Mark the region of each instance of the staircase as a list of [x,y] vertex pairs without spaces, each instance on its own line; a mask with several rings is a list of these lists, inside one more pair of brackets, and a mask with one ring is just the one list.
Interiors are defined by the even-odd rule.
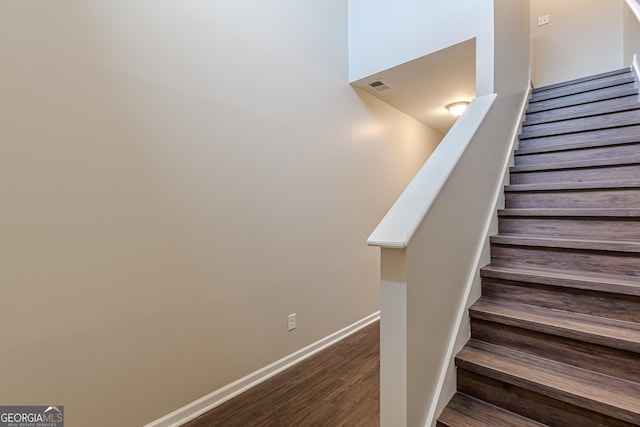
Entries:
[[542,426],[575,427],[640,425],[640,104],[633,74],[629,68],[540,88],[533,91],[505,195],[505,208],[499,211],[499,234],[491,238],[491,263],[481,270],[482,296],[470,309],[472,338],[456,357],[458,391],[440,416],[437,426]]

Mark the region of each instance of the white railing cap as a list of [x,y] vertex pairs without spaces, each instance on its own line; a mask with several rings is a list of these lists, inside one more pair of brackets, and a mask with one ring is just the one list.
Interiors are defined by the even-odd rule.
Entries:
[[441,190],[479,128],[488,112],[496,99],[497,94],[491,94],[473,99],[467,110],[456,122],[408,186],[369,237],[368,245],[390,248],[406,248],[431,207],[436,197]]

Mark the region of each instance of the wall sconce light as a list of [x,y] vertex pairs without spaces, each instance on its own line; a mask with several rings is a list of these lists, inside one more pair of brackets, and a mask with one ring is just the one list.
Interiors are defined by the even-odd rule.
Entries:
[[470,102],[464,101],[459,101],[461,102],[457,102],[447,105],[446,108],[451,114],[457,117],[461,116],[468,106]]

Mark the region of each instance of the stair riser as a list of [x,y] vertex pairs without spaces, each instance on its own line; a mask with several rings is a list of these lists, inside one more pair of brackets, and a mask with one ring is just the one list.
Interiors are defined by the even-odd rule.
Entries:
[[591,168],[554,170],[530,172],[522,172],[510,173],[510,184],[537,184],[535,183],[582,182],[604,181],[640,179],[640,164],[631,164],[633,165],[603,167]]
[[583,132],[616,127],[633,125],[640,122],[640,112],[637,110],[632,110],[611,114],[607,114],[596,116],[535,125],[524,125],[520,139],[539,138],[553,135],[566,134],[574,132]]
[[565,427],[569,426],[592,427],[612,426],[619,427],[637,427],[637,424],[625,422],[569,403],[558,401],[543,394],[511,384],[459,367],[457,371],[458,391],[488,402],[495,405],[537,421],[552,427]]
[[528,105],[527,114],[559,108],[563,108],[593,102],[601,101],[636,94],[637,90],[633,82],[629,82],[612,88],[605,88],[584,93],[579,93],[574,95],[551,99],[543,101],[533,102]]
[[[636,156],[640,154],[640,143],[630,143],[628,144],[610,146],[606,145],[602,146],[586,147],[573,150],[544,152],[528,154],[517,154],[515,157],[515,165],[527,165],[557,163],[562,162],[603,159],[612,159],[627,156]],[[633,139],[640,140],[640,137],[634,135]],[[603,143],[607,140],[601,140],[594,143]],[[637,129],[640,133],[640,128]]]
[[620,189],[610,190],[579,190],[557,191],[509,192],[505,192],[505,207],[514,209],[533,208],[608,208],[614,207],[622,209],[625,208],[637,208],[640,204],[640,189]]
[[541,332],[501,323],[478,319],[471,319],[472,338],[493,344],[568,364],[603,374],[631,381],[640,382],[640,366],[637,362],[639,355],[635,353]]
[[563,249],[565,248],[544,248],[532,246],[516,246],[492,244],[491,257],[493,262],[499,265],[512,266],[520,266],[524,268],[545,268],[571,270],[581,270],[598,273],[627,275],[636,277],[640,276],[640,253],[630,253]]
[[533,284],[503,281],[494,279],[484,278],[482,282],[482,296],[492,298],[496,298],[555,309],[632,322],[640,322],[640,297],[620,295],[555,286],[548,286]]
[[560,87],[556,89],[537,92],[535,90],[531,97],[531,103],[567,96],[585,93],[605,88],[609,88],[625,84],[633,83],[634,79],[630,72],[625,74],[612,76],[577,84]]
[[527,139],[520,139],[519,144],[519,150],[530,150],[537,151],[565,149],[568,144],[573,148],[581,148],[581,149],[598,146],[608,146],[629,143],[640,142],[640,126],[633,125],[619,128],[612,128],[573,133],[540,137]]
[[537,125],[543,123],[558,122],[556,121],[575,119],[588,116],[600,115],[640,108],[640,104],[638,101],[638,94],[628,96],[573,106],[541,112],[527,113],[526,118],[526,125]]
[[499,220],[499,234],[522,234],[556,237],[621,240],[640,240],[640,218],[625,219],[566,218],[544,217],[540,218],[522,217],[508,217],[502,216]]

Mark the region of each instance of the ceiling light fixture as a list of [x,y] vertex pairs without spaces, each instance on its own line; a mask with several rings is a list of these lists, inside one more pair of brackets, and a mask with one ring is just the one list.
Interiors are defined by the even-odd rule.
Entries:
[[461,116],[463,113],[467,108],[470,102],[466,101],[459,101],[461,102],[457,102],[447,105],[446,108],[451,114],[457,117]]

